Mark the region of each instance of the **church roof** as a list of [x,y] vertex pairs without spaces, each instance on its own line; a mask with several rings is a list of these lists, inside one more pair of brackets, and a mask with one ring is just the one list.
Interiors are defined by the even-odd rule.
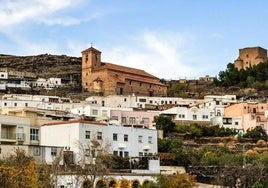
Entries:
[[103,68],[105,69],[114,70],[119,72],[131,74],[136,75],[142,76],[154,79],[158,79],[158,78],[148,73],[143,70],[129,67],[118,65],[110,63],[104,63],[104,64]]
[[[161,83],[158,78],[150,74],[143,70],[129,67],[118,65],[110,63],[102,63],[102,65],[101,69],[105,69],[115,71],[119,73],[123,73],[124,75],[123,77],[126,79],[140,81],[144,82],[149,83],[160,85],[165,85]],[[121,81],[122,83],[122,78]]]
[[100,51],[95,48],[91,46],[92,47],[88,48],[87,49],[82,51],[82,53],[85,52],[89,51],[93,51],[101,53],[101,51]]

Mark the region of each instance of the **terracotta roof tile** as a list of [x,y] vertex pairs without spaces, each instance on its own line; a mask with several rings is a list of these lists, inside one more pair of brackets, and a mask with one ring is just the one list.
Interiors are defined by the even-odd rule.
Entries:
[[131,74],[138,75],[151,78],[158,79],[158,78],[148,73],[143,70],[129,67],[119,65],[108,63],[103,63],[103,64],[102,68],[106,69],[119,71],[119,72]]

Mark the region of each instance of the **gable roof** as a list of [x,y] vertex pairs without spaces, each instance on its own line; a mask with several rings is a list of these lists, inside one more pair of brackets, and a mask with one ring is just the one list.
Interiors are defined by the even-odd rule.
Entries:
[[150,83],[163,86],[165,85],[158,80],[160,79],[148,73],[143,70],[129,67],[119,65],[108,63],[102,63],[102,66],[97,70],[107,70],[114,71],[119,73],[123,73],[123,76],[118,75],[117,80],[118,78],[118,82],[124,83],[126,80],[141,81],[146,83]]
[[159,79],[158,78],[148,73],[143,70],[129,67],[118,65],[110,63],[103,63],[103,68],[111,70],[114,70],[119,72],[126,73],[130,74],[143,76],[155,79]]
[[92,47],[92,45],[89,49],[88,47],[87,49],[82,51],[81,53],[89,51],[94,51],[100,53],[102,52],[100,51],[95,48]]

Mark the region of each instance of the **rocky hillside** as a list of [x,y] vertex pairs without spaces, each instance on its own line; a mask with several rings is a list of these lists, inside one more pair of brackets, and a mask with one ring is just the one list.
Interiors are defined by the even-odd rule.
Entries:
[[[18,56],[6,55],[0,54],[0,68],[10,68],[14,69],[18,71],[24,71],[36,73],[38,78],[44,78],[57,77],[61,78],[63,82],[67,82],[72,81],[73,85],[67,88],[62,88],[56,93],[59,95],[66,95],[72,93],[81,93],[81,57],[74,57],[63,55],[58,55],[44,54],[33,56]],[[185,82],[185,87],[181,88],[177,88],[175,92],[181,93],[178,95],[174,95],[169,88],[169,96],[174,96],[196,98],[202,98],[206,95],[217,95],[234,94],[239,97],[248,98],[256,98],[266,100],[268,95],[268,91],[264,91],[256,90],[251,88],[241,89],[238,87],[216,87],[213,83],[209,82],[204,82],[193,80]],[[163,80],[161,80],[170,88],[174,84],[179,82],[170,83]],[[10,92],[16,92],[15,90]]]
[[76,82],[79,83],[81,82],[81,57],[72,57],[64,55],[56,55],[44,54],[33,56],[18,56],[6,55],[0,54],[0,68],[12,68],[18,71],[23,71],[32,72],[37,74],[37,77],[49,78],[50,77],[59,77],[67,80],[71,79]]

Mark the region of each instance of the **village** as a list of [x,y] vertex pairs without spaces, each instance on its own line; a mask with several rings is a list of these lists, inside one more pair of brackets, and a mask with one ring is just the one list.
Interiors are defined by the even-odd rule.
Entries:
[[[161,174],[173,175],[177,173],[185,173],[186,169],[182,166],[164,166],[160,164],[160,158],[158,154],[158,141],[165,138],[163,131],[158,129],[154,118],[161,115],[169,118],[174,122],[181,125],[197,124],[207,126],[217,126],[237,131],[237,136],[242,136],[249,130],[260,127],[268,134],[268,110],[267,103],[252,99],[237,98],[236,94],[216,95],[207,95],[199,99],[193,98],[167,97],[167,86],[160,81],[160,79],[142,70],[118,65],[101,61],[101,52],[91,46],[82,52],[82,68],[81,72],[82,78],[82,93],[89,95],[83,100],[75,100],[71,98],[54,95],[41,95],[10,93],[4,93],[9,88],[17,88],[31,90],[31,88],[38,88],[44,90],[51,90],[64,87],[67,83],[62,82],[61,78],[38,78],[34,74],[6,69],[1,69],[0,76],[0,89],[3,93],[0,100],[0,130],[1,134],[0,145],[0,158],[15,152],[18,148],[22,149],[39,164],[49,164],[53,166],[58,159],[58,165],[69,170],[58,171],[54,185],[61,188],[68,187],[86,187],[86,183],[89,178],[95,187],[101,187],[104,183],[110,187],[115,187],[123,177],[131,181],[131,187],[137,187],[154,180],[155,176]],[[76,164],[82,166],[96,163],[97,155],[105,151],[112,155],[128,159],[130,166],[127,171],[117,171],[97,175],[92,180],[89,173],[87,177],[75,175],[70,169]],[[246,68],[259,62],[267,61],[267,51],[259,47],[240,49],[240,55],[234,64],[240,69]],[[147,164],[142,170],[133,164],[140,162],[145,156]],[[214,79],[207,76],[203,80],[210,81]]]

